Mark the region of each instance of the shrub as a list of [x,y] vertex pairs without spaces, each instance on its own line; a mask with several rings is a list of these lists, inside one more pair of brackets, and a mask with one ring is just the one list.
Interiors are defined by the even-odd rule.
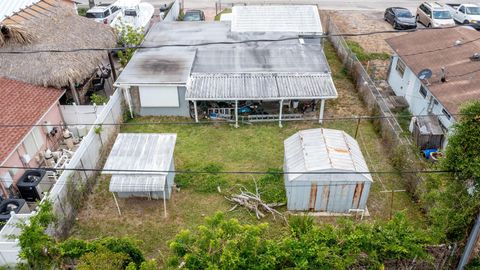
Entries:
[[76,270],[95,270],[99,269],[106,270],[123,270],[125,267],[125,263],[128,258],[128,255],[121,253],[116,253],[111,251],[107,249],[100,249],[92,252],[87,253],[80,258]]
[[94,94],[91,95],[90,98],[91,103],[93,103],[97,105],[102,105],[107,103],[109,99],[109,98],[103,95],[94,93]]

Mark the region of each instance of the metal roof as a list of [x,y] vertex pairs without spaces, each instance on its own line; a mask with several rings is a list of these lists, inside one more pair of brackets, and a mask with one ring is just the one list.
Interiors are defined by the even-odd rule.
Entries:
[[232,32],[283,32],[306,33],[322,33],[323,31],[317,6],[311,5],[267,5],[261,6],[247,5],[245,6],[234,6],[232,9],[232,21],[231,28]]
[[9,17],[15,13],[40,1],[42,0],[3,0],[1,1],[0,2],[0,21],[1,21],[6,18]]
[[112,192],[155,192],[164,191],[165,187],[166,179],[165,175],[156,176],[146,175],[113,175],[110,180],[109,191]]
[[[356,140],[343,131],[339,130],[319,128],[300,131],[296,133],[284,141],[285,153],[285,163],[287,171],[292,172],[315,172],[326,171],[367,172],[369,171],[360,148]],[[303,174],[286,174],[287,180],[294,181]],[[373,181],[371,176],[368,172],[367,174],[362,174],[368,181]],[[343,178],[340,178],[343,182]]]
[[187,84],[186,100],[270,100],[293,99],[322,99],[337,98],[337,93],[330,74],[320,73],[216,73],[212,74],[202,73],[193,73],[190,78]]
[[149,170],[168,171],[173,160],[173,156],[176,139],[176,134],[142,133],[143,134],[129,133],[120,133],[117,137],[103,169],[103,174],[122,175],[158,175],[165,175],[168,173],[144,172],[117,172],[108,170]]
[[159,84],[185,84],[191,71],[192,65],[195,55],[195,51],[182,49],[180,54],[177,49],[171,49],[155,50],[138,50],[131,59],[126,67],[121,73],[115,83],[117,84],[132,85]]

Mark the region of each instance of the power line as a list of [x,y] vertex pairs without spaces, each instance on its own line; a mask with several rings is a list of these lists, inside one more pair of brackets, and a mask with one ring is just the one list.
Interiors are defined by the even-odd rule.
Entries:
[[[196,47],[214,45],[229,45],[250,43],[259,42],[279,42],[293,40],[297,40],[303,36],[297,36],[295,37],[291,37],[276,39],[256,39],[237,41],[212,42],[208,42],[189,44],[168,44],[149,46],[131,46],[107,48],[104,47],[100,48],[84,48],[62,49],[27,50],[22,50],[0,51],[0,54],[22,54],[45,53],[69,53],[87,51],[107,51],[129,49],[152,49],[172,47]],[[317,35],[316,37],[322,38],[333,37],[347,37],[364,36],[381,34],[392,33],[400,33],[404,32],[406,33],[420,31],[425,31],[445,29],[468,26],[469,25],[455,25],[455,26],[439,28],[439,27],[420,29],[398,30],[390,30],[376,31],[361,33],[343,33],[335,34]]]
[[149,174],[166,174],[170,173],[181,174],[218,174],[241,175],[299,175],[303,174],[310,175],[337,175],[382,174],[426,174],[449,173],[456,172],[449,170],[423,170],[401,171],[357,171],[353,172],[343,171],[336,171],[332,172],[322,171],[318,172],[306,171],[291,171],[287,172],[263,171],[222,171],[216,172],[196,170],[145,170],[123,169],[105,169],[83,168],[57,168],[40,167],[34,168],[22,166],[0,166],[0,169],[16,169],[31,170],[60,171],[69,171],[92,172],[104,172],[105,174],[118,173],[136,173],[148,175]]
[[[90,123],[64,123],[64,125],[69,126],[76,126],[80,125],[87,126],[132,126],[155,125],[197,125],[208,124],[229,123],[228,121],[226,122],[198,121],[200,122],[188,121],[180,121],[176,122],[133,122],[127,123],[104,123],[100,124]],[[382,116],[371,116],[365,115],[346,117],[329,117],[309,119],[301,120],[306,122],[313,121],[317,122],[320,120],[326,121],[349,120],[375,120],[379,119],[402,118],[410,118],[415,117],[419,118],[423,117],[436,116],[438,117],[446,115],[442,114],[425,114],[423,115],[404,115]],[[55,126],[55,124],[11,124],[1,123],[0,128],[23,127],[36,127]],[[455,114],[449,114],[452,116],[471,116],[477,114],[465,113],[459,113]],[[277,122],[279,119],[273,119],[272,122]]]

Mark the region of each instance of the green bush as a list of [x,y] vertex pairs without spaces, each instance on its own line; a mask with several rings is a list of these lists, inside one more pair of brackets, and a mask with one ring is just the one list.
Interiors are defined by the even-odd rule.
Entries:
[[108,102],[109,98],[103,95],[94,93],[94,94],[91,95],[90,98],[91,103],[93,103],[97,105],[103,105],[104,103],[106,104]]
[[95,270],[99,269],[106,270],[121,270],[125,269],[125,263],[129,256],[123,253],[119,253],[113,252],[107,249],[99,249],[94,252],[90,252],[83,255],[79,260],[78,264],[76,268],[78,270]]

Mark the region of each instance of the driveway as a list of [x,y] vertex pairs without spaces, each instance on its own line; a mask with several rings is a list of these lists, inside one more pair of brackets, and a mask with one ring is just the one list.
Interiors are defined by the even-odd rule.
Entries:
[[[329,10],[364,10],[379,11],[392,6],[402,6],[414,10],[423,1],[415,0],[360,0],[286,0],[271,0],[267,1],[257,0],[218,0],[224,5],[229,3],[248,4],[318,4],[320,9]],[[200,9],[209,8],[214,8],[216,0],[184,0],[185,8],[196,8]],[[151,3],[155,6],[159,6],[167,1],[164,0],[142,0]],[[451,3],[462,3],[458,0],[452,0]]]

